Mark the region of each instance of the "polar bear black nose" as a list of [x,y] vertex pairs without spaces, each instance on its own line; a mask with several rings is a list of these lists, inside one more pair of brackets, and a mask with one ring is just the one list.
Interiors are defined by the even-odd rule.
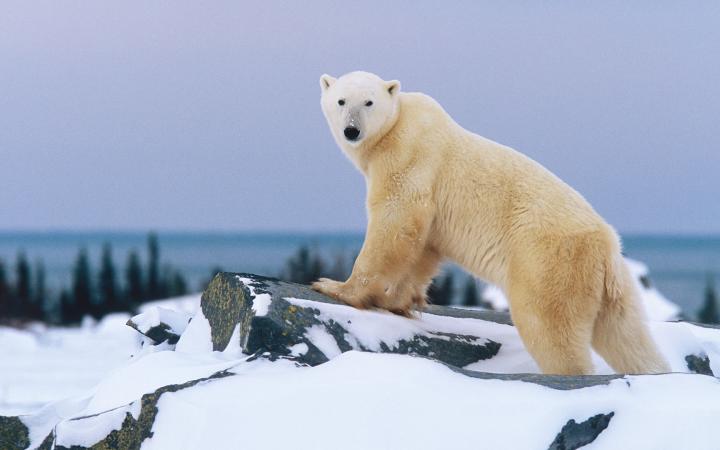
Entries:
[[347,139],[351,141],[353,141],[357,139],[360,133],[360,130],[354,127],[346,127],[344,130],[344,134]]

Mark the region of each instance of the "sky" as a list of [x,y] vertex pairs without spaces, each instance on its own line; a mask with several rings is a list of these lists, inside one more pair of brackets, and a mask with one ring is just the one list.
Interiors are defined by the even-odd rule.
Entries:
[[720,234],[720,26],[720,2],[446,2],[412,1],[214,2],[154,1],[73,2],[8,0],[0,3],[0,230],[121,229],[256,231],[361,231],[365,228],[364,179],[334,143],[320,108],[319,75],[365,70],[402,82],[402,89],[430,94],[465,128],[516,149],[538,161],[582,193],[605,219],[623,233]]

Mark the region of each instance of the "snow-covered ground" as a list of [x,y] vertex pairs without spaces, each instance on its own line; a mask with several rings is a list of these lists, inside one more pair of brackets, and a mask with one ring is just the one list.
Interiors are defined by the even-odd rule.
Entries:
[[[714,378],[684,374],[655,377],[632,377],[578,390],[563,391],[521,381],[477,380],[456,373],[446,367],[428,360],[400,355],[347,352],[318,367],[298,367],[287,361],[246,360],[220,352],[202,355],[165,351],[148,355],[112,374],[98,386],[92,399],[77,399],[52,406],[54,411],[75,409],[82,417],[123,405],[137,419],[141,406],[130,403],[161,386],[209,376],[225,368],[239,375],[211,380],[190,389],[164,394],[158,402],[152,437],[144,441],[142,449],[330,449],[357,450],[406,449],[546,449],[569,419],[581,422],[598,413],[614,413],[611,433],[602,433],[589,449],[717,449],[716,433],[711,425],[719,412],[720,385]],[[55,444],[91,446],[105,437],[108,429],[119,428],[121,423],[108,424],[107,418],[94,421],[65,422],[56,430],[61,437]],[[37,444],[50,429],[39,427],[33,439]]]
[[[132,355],[139,352],[141,340],[138,333],[125,325],[131,315],[123,313],[108,315],[98,323],[86,319],[81,327],[48,327],[38,324],[23,330],[0,326],[0,415],[17,414],[31,412],[46,403],[77,395],[93,387],[113,370],[127,363]],[[150,303],[141,306],[141,313],[157,306],[190,313],[194,312],[200,301],[200,294]]]

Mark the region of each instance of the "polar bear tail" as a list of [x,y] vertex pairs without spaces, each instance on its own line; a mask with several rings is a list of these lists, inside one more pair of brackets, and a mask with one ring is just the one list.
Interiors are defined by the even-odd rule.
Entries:
[[605,291],[600,309],[594,325],[592,342],[595,349],[617,373],[639,374],[644,373],[669,373],[670,368],[653,341],[643,316],[640,298],[630,272],[618,249],[612,252],[605,266]]

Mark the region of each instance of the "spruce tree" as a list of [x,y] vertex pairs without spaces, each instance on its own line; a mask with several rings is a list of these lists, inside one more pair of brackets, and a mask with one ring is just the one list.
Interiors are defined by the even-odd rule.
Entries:
[[112,256],[112,248],[110,243],[107,242],[103,244],[101,258],[101,265],[98,280],[98,286],[99,294],[98,307],[99,315],[113,311],[117,311],[121,309],[118,301],[116,275],[116,272]]
[[481,303],[478,293],[476,281],[472,276],[469,276],[464,289],[462,301],[461,305],[468,306],[479,306]]
[[47,296],[45,277],[45,268],[42,259],[38,259],[35,264],[34,290],[33,295],[33,317],[40,320],[45,320],[49,308],[47,307],[49,303]]
[[301,246],[294,256],[290,257],[287,262],[284,270],[281,275],[284,280],[302,284],[308,284],[316,280],[321,277],[325,276],[325,264],[320,255],[317,251],[313,252],[306,246]]
[[129,254],[125,272],[125,295],[127,303],[131,307],[143,301],[144,299],[142,270],[138,254],[134,249]]
[[432,282],[427,293],[428,299],[432,304],[439,305],[444,305],[446,306],[451,304],[454,292],[454,285],[452,273],[448,273],[443,277],[436,277]]
[[31,281],[30,266],[24,251],[21,250],[17,255],[16,270],[15,303],[14,308],[14,315],[17,317],[31,318],[32,314]]
[[74,314],[73,321],[80,320],[84,315],[92,314],[94,309],[93,298],[93,293],[91,281],[91,273],[90,264],[86,248],[81,248],[78,254],[73,271],[73,286]]
[[712,276],[708,274],[705,290],[704,302],[698,314],[698,321],[707,324],[716,324],[720,323],[720,314],[718,310],[717,297],[714,285],[714,281]]
[[79,321],[79,315],[75,306],[71,292],[67,288],[63,287],[61,290],[58,301],[59,309],[59,323],[67,325]]
[[178,271],[174,271],[171,278],[169,283],[168,294],[169,297],[176,297],[186,295],[188,292],[187,283],[185,279],[182,274]]
[[147,282],[146,294],[150,300],[158,299],[162,296],[160,290],[160,280],[159,257],[159,247],[157,235],[152,231],[148,236],[147,246],[148,250],[148,259]]

